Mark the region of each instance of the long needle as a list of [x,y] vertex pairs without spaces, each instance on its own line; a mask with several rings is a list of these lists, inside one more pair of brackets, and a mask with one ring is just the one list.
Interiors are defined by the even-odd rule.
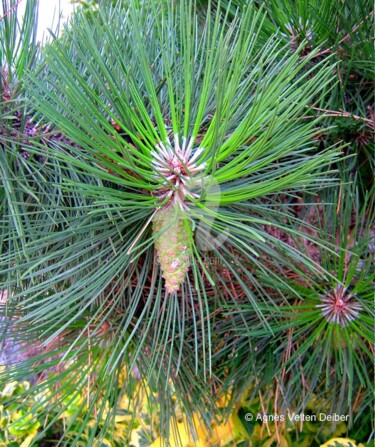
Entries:
[[131,253],[135,245],[138,241],[150,223],[157,212],[159,210],[155,210],[155,211],[148,220],[139,233],[135,239],[126,253],[128,255]]

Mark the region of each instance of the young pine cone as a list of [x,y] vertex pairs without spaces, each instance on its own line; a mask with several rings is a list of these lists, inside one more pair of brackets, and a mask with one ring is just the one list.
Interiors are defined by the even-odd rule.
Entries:
[[155,243],[157,253],[158,261],[161,267],[162,276],[165,280],[165,286],[168,293],[177,292],[184,281],[190,266],[190,261],[191,249],[189,245],[188,235],[185,228],[185,223],[180,209],[174,207],[160,210],[156,215],[153,222],[153,232],[154,236],[160,234]]

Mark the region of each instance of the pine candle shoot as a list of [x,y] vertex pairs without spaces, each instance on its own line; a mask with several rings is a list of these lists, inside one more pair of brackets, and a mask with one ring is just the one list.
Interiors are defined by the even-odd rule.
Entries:
[[155,246],[163,277],[165,281],[165,286],[168,293],[177,292],[182,284],[189,269],[191,250],[185,224],[190,225],[187,218],[189,209],[188,198],[198,199],[204,183],[202,173],[206,167],[205,163],[198,164],[197,161],[202,153],[202,148],[193,148],[194,142],[193,137],[189,141],[183,136],[181,145],[177,133],[172,142],[168,139],[165,144],[161,143],[157,144],[155,149],[152,153],[152,168],[155,173],[155,178],[160,181],[160,185],[153,194],[163,203],[156,214],[153,225],[153,232],[156,239]]

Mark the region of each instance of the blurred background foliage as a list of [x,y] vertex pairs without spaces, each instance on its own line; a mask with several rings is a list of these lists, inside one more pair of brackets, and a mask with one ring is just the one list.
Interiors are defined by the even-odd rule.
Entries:
[[[0,446],[7,447],[51,446],[66,438],[74,441],[78,446],[111,447],[121,447],[125,446],[140,447],[150,446],[155,447],[164,445],[160,430],[160,415],[157,395],[143,385],[137,378],[133,378],[130,386],[116,406],[113,430],[103,438],[97,436],[97,414],[91,414],[87,420],[87,388],[67,401],[60,401],[58,407],[52,405],[57,396],[47,385],[41,392],[35,392],[28,381],[19,382],[15,381],[7,383],[0,395]],[[177,400],[173,398],[175,410],[171,425],[171,432],[175,430],[176,436],[170,436],[169,442],[171,446],[180,445],[184,447],[195,445],[202,447],[215,445],[226,446],[245,446],[264,447],[274,445],[290,446],[353,447],[365,447],[365,444],[357,443],[351,438],[342,438],[343,434],[347,433],[347,424],[341,421],[336,424],[333,431],[324,421],[304,423],[302,431],[299,427],[300,422],[288,419],[284,428],[272,422],[262,423],[264,404],[259,398],[249,400],[250,392],[246,391],[228,419],[212,424],[209,431],[196,413],[192,417],[197,429],[195,435],[191,433],[188,422]],[[43,410],[47,396],[51,409],[46,420]],[[101,416],[100,426],[104,424],[110,404],[106,402],[107,409]],[[308,410],[314,414],[315,403],[314,398],[308,405]],[[225,398],[217,402],[219,408],[226,404]],[[253,415],[253,421],[249,420],[248,414]],[[67,431],[65,425],[72,421]],[[57,408],[62,410],[59,414],[55,413]],[[82,430],[82,419],[86,420]]]

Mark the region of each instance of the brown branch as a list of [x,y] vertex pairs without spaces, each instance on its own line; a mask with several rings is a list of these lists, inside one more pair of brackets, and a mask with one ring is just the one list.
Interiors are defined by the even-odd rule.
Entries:
[[9,10],[5,12],[5,14],[1,17],[0,18],[0,22],[8,15],[14,10],[16,9],[19,4],[20,4],[22,0],[18,0]]
[[[356,32],[359,28],[365,21],[366,20],[374,14],[374,11],[371,11],[369,15],[364,18],[366,19],[363,20],[348,33],[337,43],[337,47],[341,44],[346,40],[349,39],[352,34]],[[332,47],[330,47],[314,55],[314,58],[316,58],[328,53],[331,53],[332,51]],[[304,57],[308,57],[308,54],[307,56]]]
[[[352,118],[355,120],[359,120],[367,123],[371,128],[375,128],[375,120],[366,118],[356,115],[349,113],[351,112],[337,111],[315,107],[309,107],[312,109],[317,111],[324,112],[324,116],[329,117],[337,117]],[[315,118],[315,116],[311,116],[309,115],[310,116],[305,116],[303,117],[304,119],[309,118]]]

